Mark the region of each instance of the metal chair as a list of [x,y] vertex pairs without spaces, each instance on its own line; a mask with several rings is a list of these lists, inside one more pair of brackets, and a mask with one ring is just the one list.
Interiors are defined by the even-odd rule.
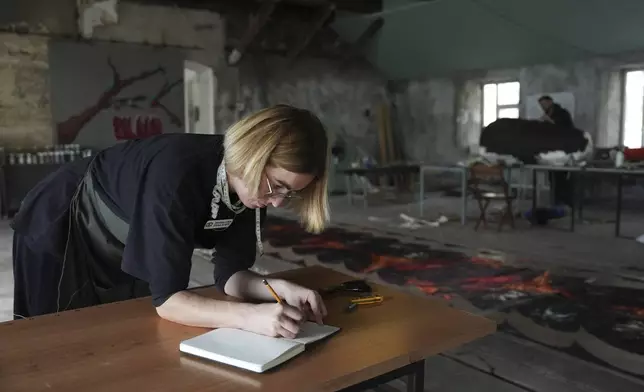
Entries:
[[475,163],[469,167],[468,191],[473,195],[479,206],[480,212],[479,218],[475,227],[475,231],[479,229],[481,222],[487,229],[487,220],[486,216],[488,207],[492,201],[503,201],[504,205],[498,227],[498,231],[501,231],[504,223],[508,222],[513,229],[515,225],[513,207],[513,203],[517,196],[515,191],[511,191],[508,183],[505,177],[505,167],[497,164],[493,165],[489,165],[484,163]]

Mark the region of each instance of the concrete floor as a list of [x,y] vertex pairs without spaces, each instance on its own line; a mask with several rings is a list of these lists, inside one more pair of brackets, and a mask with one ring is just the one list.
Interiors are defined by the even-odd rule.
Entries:
[[[445,197],[438,193],[426,193],[423,216],[419,215],[419,204],[415,202],[401,203],[390,201],[386,193],[381,195],[373,195],[368,198],[368,207],[364,208],[361,198],[349,205],[345,197],[332,197],[331,202],[332,222],[348,224],[460,245],[474,249],[491,249],[507,253],[512,262],[521,263],[528,259],[538,268],[551,268],[566,267],[583,269],[588,268],[601,272],[619,272],[628,271],[635,267],[644,268],[644,244],[637,242],[634,238],[644,234],[644,210],[623,209],[620,238],[614,236],[615,211],[612,205],[585,205],[582,221],[576,220],[574,232],[570,232],[570,216],[549,222],[547,226],[533,227],[524,218],[517,218],[515,231],[506,226],[498,233],[496,221],[491,220],[489,229],[482,228],[475,232],[474,227],[479,211],[474,201],[469,201],[467,209],[468,220],[466,226],[460,225],[460,198]],[[450,221],[437,227],[406,228],[401,214],[414,218],[436,221],[441,215],[447,217]],[[531,201],[523,201],[516,209],[521,212],[529,210]],[[492,212],[495,208],[494,203],[488,210]],[[279,211],[282,216],[289,213]]]
[[[413,229],[402,227],[401,213],[418,218],[418,205],[414,203],[401,204],[390,201],[383,194],[370,197],[371,206],[364,210],[361,201],[350,207],[343,196],[331,198],[333,224],[350,224],[410,237],[431,239],[465,246],[472,249],[494,250],[503,254],[507,263],[519,264],[528,263],[537,268],[582,270],[600,279],[611,279],[644,274],[644,245],[632,239],[616,238],[612,235],[611,211],[599,208],[587,208],[586,222],[577,225],[577,232],[567,232],[568,221],[564,219],[546,227],[532,228],[525,221],[519,220],[516,230],[506,229],[500,233],[493,229],[474,231],[472,222],[462,227],[458,221],[459,199],[430,194],[426,196],[425,218],[429,220],[445,215],[451,220],[437,228],[428,227]],[[644,381],[588,362],[578,360],[564,353],[500,332],[485,339],[428,360],[426,387],[428,391],[636,391],[644,390]],[[6,220],[0,223],[0,321],[10,319],[12,299],[11,231]],[[209,285],[212,281],[212,268],[205,251],[195,251],[190,286]],[[623,231],[625,235],[637,236],[644,233],[644,214],[624,211]],[[262,274],[299,267],[291,263],[272,257],[263,257],[254,268]],[[379,389],[380,391],[403,390],[404,383],[397,381]],[[475,219],[478,210],[473,203],[468,210]],[[271,209],[270,214],[288,216],[288,212]]]
[[[460,199],[427,193],[423,218],[431,222],[441,216],[448,216],[449,222],[438,227],[409,228],[400,214],[415,218],[419,218],[419,204],[414,202],[402,203],[390,201],[386,194],[373,195],[368,198],[369,208],[364,208],[361,199],[349,206],[345,197],[334,197],[331,201],[333,223],[366,228],[374,232],[415,242],[430,240],[459,245],[473,250],[492,251],[501,256],[505,264],[524,265],[537,269],[547,269],[555,273],[582,275],[592,279],[596,282],[633,287],[633,280],[644,282],[644,245],[633,238],[614,238],[614,211],[610,205],[585,205],[584,222],[578,222],[574,232],[569,232],[569,217],[551,223],[543,227],[532,227],[526,220],[518,219],[515,231],[506,226],[500,234],[493,223],[489,229],[474,230],[474,223],[478,215],[478,208],[473,201],[468,205],[469,219],[465,227],[459,223]],[[498,333],[428,360],[426,387],[428,391],[644,391],[644,379],[619,372],[597,363],[593,363],[504,332]],[[644,233],[644,212],[625,209],[622,218],[622,235],[634,237]],[[276,209],[271,214],[288,217],[290,213]],[[532,204],[528,200],[518,208],[524,212]],[[634,284],[644,290],[644,283]],[[399,383],[396,390],[402,390]]]

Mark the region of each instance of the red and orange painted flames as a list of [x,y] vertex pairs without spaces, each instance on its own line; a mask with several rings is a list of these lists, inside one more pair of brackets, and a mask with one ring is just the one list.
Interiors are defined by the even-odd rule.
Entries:
[[[517,274],[486,277],[475,277],[465,278],[460,286],[463,291],[496,291],[500,290],[505,291],[513,290],[533,294],[556,294],[569,295],[562,290],[553,287],[550,282],[549,272],[547,271],[542,274],[530,280],[524,281],[521,276]],[[442,290],[436,283],[428,281],[419,280],[414,278],[409,278],[406,283],[416,286],[422,291],[428,294],[434,294]]]
[[345,249],[348,247],[343,242],[337,241],[321,240],[315,237],[302,240],[302,244],[306,247],[322,247],[330,249]]
[[627,313],[638,318],[644,318],[644,308],[637,307],[633,306],[614,306],[613,309],[620,312]]
[[[502,260],[481,255],[456,259],[444,258],[439,254],[425,258],[409,256],[398,256],[371,252],[362,242],[356,247],[341,234],[321,235],[301,237],[301,228],[296,224],[272,224],[267,227],[267,237],[272,235],[292,242],[291,247],[312,250],[314,253],[321,249],[346,251],[340,257],[352,257],[345,254],[355,252],[356,257],[367,258],[372,262],[360,272],[366,274],[373,273],[383,269],[392,269],[403,274],[405,284],[414,286],[426,294],[450,300],[454,292],[471,292],[475,294],[518,292],[528,295],[560,295],[570,299],[575,299],[575,295],[565,290],[562,285],[553,284],[549,270],[527,280],[524,273],[517,271],[507,272],[506,265]],[[614,304],[610,307],[614,311],[630,315],[635,318],[644,320],[644,307]],[[416,275],[415,271],[438,271],[434,276],[431,272]],[[466,276],[469,274],[479,274],[484,276]],[[475,268],[469,269],[467,264]],[[449,269],[457,269],[452,273]]]
[[491,258],[486,258],[477,256],[470,258],[470,261],[474,264],[489,266],[493,268],[500,268],[503,266],[503,262],[499,260]]
[[[560,293],[560,290],[553,288],[550,283],[549,272],[547,271],[541,275],[527,281],[519,274],[498,275],[492,276],[470,277],[462,279],[460,283],[460,289],[467,291],[512,290],[537,294]],[[360,272],[365,273],[372,273],[385,268],[392,268],[400,272],[409,271],[436,270],[448,267],[453,264],[453,261],[438,259],[421,259],[410,257],[371,253],[370,255],[371,261],[370,265]],[[349,245],[345,242],[320,236],[311,236],[300,241],[297,247],[312,248],[321,248],[341,250],[350,249]],[[410,276],[406,280],[406,284],[415,286],[427,294],[433,295],[441,291],[441,286],[435,282]],[[476,256],[465,260],[473,264],[486,266],[492,269],[499,269],[503,267],[503,262],[496,259]],[[270,229],[283,232],[293,229],[289,226],[274,225]],[[445,287],[443,291],[452,291],[452,288]]]
[[392,267],[399,271],[415,271],[444,268],[445,266],[445,262],[438,260],[420,260],[408,257],[403,257],[372,254],[371,256],[372,264],[363,271],[365,273],[370,273],[379,269]]
[[[526,281],[520,274],[499,275],[493,276],[471,277],[463,279],[460,285],[460,289],[466,291],[507,291],[511,290],[534,294],[559,294],[568,295],[564,291],[551,286],[549,270],[532,279]],[[441,287],[434,282],[412,278],[407,279],[407,284],[414,285],[424,292],[431,295],[441,291]],[[497,260],[478,258],[471,259],[472,263],[484,264],[496,267],[501,267],[502,263]],[[432,263],[434,264],[425,265],[420,268],[417,267],[408,269],[421,269],[441,268],[440,263]]]
[[407,280],[407,284],[415,286],[423,292],[429,295],[433,295],[437,293],[440,289],[434,282],[428,281],[424,281],[413,278],[411,278]]
[[544,273],[529,281],[525,282],[512,283],[505,286],[504,287],[508,289],[519,291],[542,294],[552,294],[559,293],[562,291],[551,286],[550,280],[550,276],[549,271],[545,271]]

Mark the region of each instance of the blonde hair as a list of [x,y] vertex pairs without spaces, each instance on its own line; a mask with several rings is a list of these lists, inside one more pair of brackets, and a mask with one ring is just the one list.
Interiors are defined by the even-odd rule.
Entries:
[[224,143],[224,158],[227,170],[244,181],[249,190],[256,196],[262,180],[265,167],[277,167],[295,173],[314,175],[314,180],[300,192],[301,199],[289,200],[288,206],[298,214],[301,223],[308,232],[317,233],[323,231],[329,219],[329,211],[327,191],[328,179],[328,142],[326,132],[320,120],[310,111],[286,105],[278,105],[258,111],[244,118],[230,127],[226,133]]

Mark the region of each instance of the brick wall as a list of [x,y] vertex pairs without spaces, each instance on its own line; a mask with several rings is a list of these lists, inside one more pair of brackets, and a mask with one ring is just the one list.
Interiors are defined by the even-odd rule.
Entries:
[[[376,153],[375,107],[386,99],[385,80],[363,65],[341,69],[337,61],[310,58],[306,53],[292,66],[279,57],[274,56],[267,58],[249,56],[240,67],[228,67],[225,62],[224,49],[226,30],[224,20],[216,13],[199,10],[144,5],[122,2],[119,6],[119,23],[115,25],[95,27],[93,39],[151,45],[163,50],[162,46],[185,47],[185,58],[213,67],[217,78],[217,91],[215,103],[215,119],[218,130],[224,130],[241,116],[266,105],[286,103],[311,109],[322,118],[329,129],[332,139],[340,134],[349,145],[362,145],[368,153]],[[47,36],[4,34],[0,44],[0,146],[23,146],[54,144],[49,99]],[[66,31],[59,22],[57,30]]]
[[29,147],[35,145],[47,145],[53,143],[53,136],[49,96],[48,64],[47,57],[47,38],[42,36],[24,35],[19,35],[11,33],[0,33],[0,146]]
[[[50,104],[50,96],[48,50],[48,34],[67,36],[75,27],[68,24],[77,22],[70,17],[68,8],[63,15],[51,15],[49,25],[55,25],[57,30],[23,27],[19,31],[37,32],[43,35],[0,33],[0,147],[23,147],[44,146],[55,143]],[[193,60],[215,67],[223,62],[223,48],[224,34],[223,21],[219,15],[211,12],[173,7],[147,6],[122,2],[119,7],[119,25],[96,27],[94,34],[95,39],[105,41],[115,41],[157,46],[162,50],[162,46],[182,47],[186,48],[184,55],[187,60]]]

